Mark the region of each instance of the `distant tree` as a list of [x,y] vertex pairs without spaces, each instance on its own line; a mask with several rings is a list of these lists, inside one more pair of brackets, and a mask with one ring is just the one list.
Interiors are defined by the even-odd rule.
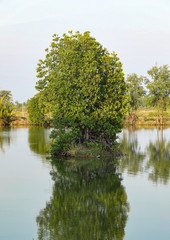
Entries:
[[10,125],[11,122],[15,120],[15,114],[14,116],[13,111],[15,107],[16,106],[13,106],[10,102],[6,102],[6,100],[4,103],[4,98],[3,96],[0,100],[0,120],[2,121],[3,125],[7,126]]
[[16,110],[21,111],[26,111],[28,106],[29,100],[29,99],[25,102],[21,102],[21,103],[17,101],[16,100],[14,105],[16,106]]
[[[55,140],[53,147],[53,154],[59,154],[58,146],[61,145],[61,141],[65,142],[68,148],[67,142],[82,142],[87,141],[100,142],[106,147],[112,147],[115,141],[117,132],[121,131],[122,128],[126,110],[127,98],[125,94],[126,90],[126,84],[124,80],[124,75],[122,69],[122,65],[117,56],[114,52],[111,54],[87,32],[83,34],[69,32],[69,34],[63,34],[63,37],[54,36],[51,44],[50,49],[46,49],[47,54],[45,60],[40,60],[37,69],[39,81],[37,83],[36,88],[46,96],[46,104],[52,109],[54,120],[55,128],[61,131],[54,131],[52,136]],[[65,127],[72,129],[66,132]]]
[[12,96],[11,91],[1,90],[0,91],[0,99],[3,98],[3,103],[12,102]]
[[150,79],[146,78],[146,86],[149,91],[148,96],[148,102],[150,106],[153,106],[157,108],[157,123],[163,124],[163,111],[167,109],[166,108],[170,101],[170,72],[169,67],[168,65],[164,65],[160,67],[158,67],[157,65],[153,67],[147,72],[150,77]]
[[140,105],[143,97],[145,93],[144,87],[142,86],[143,82],[143,78],[142,76],[138,77],[138,75],[134,73],[128,75],[126,80],[127,86],[127,92],[129,103],[128,107],[129,119],[132,125],[136,118],[136,114],[135,113]]
[[30,124],[37,125],[43,125],[45,122],[45,112],[43,104],[41,101],[40,97],[38,94],[36,95],[32,98],[29,100],[28,107],[29,121],[32,123]]

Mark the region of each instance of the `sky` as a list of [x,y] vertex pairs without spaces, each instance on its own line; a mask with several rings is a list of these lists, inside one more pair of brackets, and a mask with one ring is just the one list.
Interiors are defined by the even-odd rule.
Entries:
[[133,73],[146,76],[149,69],[157,63],[159,67],[165,64],[170,65],[170,0],[106,0],[88,0],[84,1],[76,0],[7,0],[0,0],[0,90],[11,90],[14,101],[22,102],[32,97],[36,94],[35,85],[37,80],[36,75],[36,71],[38,60],[45,58],[45,49],[49,46],[54,33],[60,36],[70,30],[83,32],[90,31],[92,36],[106,48],[111,52],[115,51],[123,64],[123,68],[125,75]]

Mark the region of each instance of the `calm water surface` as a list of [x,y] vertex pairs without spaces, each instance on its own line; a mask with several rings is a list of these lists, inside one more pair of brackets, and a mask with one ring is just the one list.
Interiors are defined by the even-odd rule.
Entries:
[[99,240],[110,239],[142,240],[146,239],[151,240],[170,240],[170,129],[159,130],[155,129],[128,130],[124,130],[119,136],[121,144],[121,149],[124,154],[120,159],[93,159],[78,160],[72,159],[65,161],[58,159],[46,159],[49,146],[49,137],[50,129],[36,128],[20,128],[16,129],[0,129],[0,240],[55,240],[59,239],[68,240]]

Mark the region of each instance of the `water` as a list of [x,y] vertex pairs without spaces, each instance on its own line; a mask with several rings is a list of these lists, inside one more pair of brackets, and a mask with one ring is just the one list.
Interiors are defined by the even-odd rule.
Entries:
[[46,201],[50,198],[52,187],[52,181],[49,172],[52,166],[46,161],[43,147],[48,135],[48,130],[41,129],[39,132],[36,129],[20,128],[18,129],[8,129],[4,130],[0,129],[0,240],[32,240],[33,236],[36,240],[37,233],[36,216],[44,206]]
[[119,160],[111,159],[84,159],[79,160],[71,159],[64,161],[60,159],[46,159],[47,155],[46,151],[49,147],[49,137],[50,129],[36,128],[19,128],[17,129],[0,129],[0,240],[52,240],[59,239],[68,240],[107,239],[144,240],[142,239],[156,240],[161,239],[166,240],[170,240],[170,129],[158,130],[157,129],[125,130],[120,134],[121,149],[124,154]]
[[120,165],[120,172],[122,172],[123,181],[122,183],[125,187],[130,205],[130,210],[127,223],[125,230],[126,234],[124,239],[131,240],[136,239],[140,240],[147,239],[161,240],[159,239],[170,240],[170,129],[159,130],[155,129],[140,129],[142,130],[132,131],[125,130],[123,135],[121,133],[122,145],[122,150],[128,154],[122,158]]

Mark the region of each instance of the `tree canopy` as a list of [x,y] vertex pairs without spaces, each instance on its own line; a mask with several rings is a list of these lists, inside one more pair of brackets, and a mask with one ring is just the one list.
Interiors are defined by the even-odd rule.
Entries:
[[28,102],[28,107],[27,107],[29,115],[29,120],[31,124],[36,125],[41,125],[45,123],[45,112],[44,108],[43,103],[41,100],[40,96],[38,94],[36,95],[30,99],[29,104]]
[[126,81],[127,83],[127,87],[129,99],[129,105],[130,109],[129,112],[135,112],[138,108],[141,102],[141,99],[145,93],[144,87],[142,85],[143,81],[143,77],[142,76],[138,77],[138,75],[134,73],[132,74],[128,74]]
[[[45,60],[39,60],[37,71],[38,81],[36,85],[36,88],[44,98],[44,102],[47,108],[51,110],[53,113],[55,128],[62,130],[62,134],[70,134],[65,132],[65,127],[72,129],[72,133],[76,132],[76,138],[73,139],[80,142],[89,141],[93,141],[102,142],[105,146],[112,145],[116,137],[116,133],[121,130],[126,110],[127,98],[125,94],[126,90],[126,84],[124,80],[124,76],[121,63],[115,52],[110,54],[95,38],[91,37],[89,31],[82,34],[78,32],[74,33],[70,32],[60,37],[54,34],[50,48],[45,50],[47,54],[46,55]],[[58,139],[57,136],[60,131],[55,131],[54,138]]]
[[148,75],[151,77],[146,79],[146,87],[148,88],[149,92],[148,96],[149,102],[148,100],[149,105],[154,106],[157,108],[158,112],[157,116],[159,122],[161,119],[161,124],[162,122],[163,114],[163,110],[166,109],[167,104],[169,104],[170,100],[170,72],[169,67],[168,65],[164,65],[160,67],[158,67],[157,65],[148,70]]
[[1,124],[6,125],[4,126],[10,125],[11,122],[15,120],[15,115],[13,113],[13,109],[14,111],[15,107],[12,102],[12,96],[11,91],[1,90],[0,93],[0,118]]
[[11,104],[12,100],[12,96],[11,91],[4,90],[0,90],[0,99],[3,98],[3,103],[9,103],[10,102]]
[[128,118],[130,121],[132,126],[134,121],[135,123],[136,118],[137,118],[135,113],[141,104],[142,98],[144,96],[145,92],[144,88],[142,84],[143,82],[143,78],[142,76],[138,77],[138,75],[134,73],[132,74],[128,74],[126,81],[127,85],[127,89],[128,103],[128,114],[129,114]]

